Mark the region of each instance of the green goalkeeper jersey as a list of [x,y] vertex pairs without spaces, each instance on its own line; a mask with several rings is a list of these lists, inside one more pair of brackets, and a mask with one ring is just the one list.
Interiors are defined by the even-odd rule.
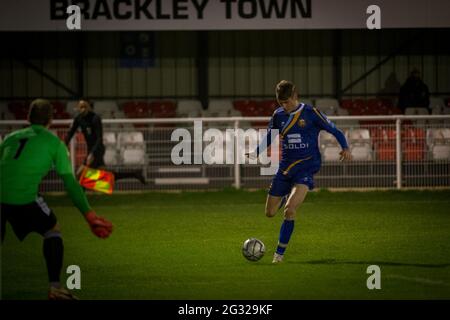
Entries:
[[89,212],[90,208],[85,195],[81,187],[75,179],[69,158],[67,147],[58,137],[41,125],[32,125],[26,128],[16,131],[7,136],[0,146],[0,182],[1,180],[0,192],[1,202],[6,204],[21,205],[33,202],[37,197],[40,183],[50,170],[54,168],[58,175],[62,177],[67,191],[78,209],[83,213]]

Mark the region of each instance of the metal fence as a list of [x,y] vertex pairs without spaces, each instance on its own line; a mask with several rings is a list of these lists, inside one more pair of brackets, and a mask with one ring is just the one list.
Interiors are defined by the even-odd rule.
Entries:
[[[223,133],[222,149],[215,151],[223,154],[225,159],[230,151],[237,155],[240,149],[251,148],[247,145],[239,146],[234,143],[235,137],[230,130],[256,128],[266,128],[268,117],[232,117],[230,118],[179,118],[157,119],[104,119],[104,141],[106,148],[105,161],[108,169],[115,171],[132,171],[141,170],[147,181],[146,185],[140,184],[137,180],[129,179],[117,181],[116,190],[130,191],[135,190],[189,190],[218,189],[227,187],[242,188],[268,188],[272,177],[268,175],[261,175],[261,164],[238,164],[237,157],[233,155],[229,164],[208,164],[194,159],[202,159],[202,154],[211,141],[204,141],[206,130],[211,129]],[[354,159],[350,162],[340,163],[338,155],[340,148],[334,138],[324,131],[320,133],[319,141],[322,158],[322,168],[315,178],[316,186],[320,188],[400,188],[450,187],[450,116],[351,116],[329,117],[346,133]],[[176,129],[181,129],[185,133],[189,133],[189,139],[185,141],[190,150],[184,155],[191,160],[191,164],[175,164],[171,156],[175,147],[180,141],[172,141],[172,135]],[[71,158],[75,170],[81,165],[86,155],[86,146],[81,133],[77,133],[70,144]],[[41,192],[64,191],[63,183],[52,170],[41,185]],[[23,121],[0,121],[0,137],[4,138],[9,132],[24,127],[27,123]],[[71,120],[55,120],[51,130],[61,138],[66,136]],[[194,123],[203,125],[200,133],[194,129]]]

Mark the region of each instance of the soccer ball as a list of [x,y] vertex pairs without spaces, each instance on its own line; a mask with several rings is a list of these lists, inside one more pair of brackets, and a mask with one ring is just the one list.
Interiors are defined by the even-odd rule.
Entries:
[[265,247],[264,243],[260,240],[255,238],[250,238],[245,241],[242,248],[242,252],[245,258],[251,261],[257,261],[261,259],[264,256],[265,252]]

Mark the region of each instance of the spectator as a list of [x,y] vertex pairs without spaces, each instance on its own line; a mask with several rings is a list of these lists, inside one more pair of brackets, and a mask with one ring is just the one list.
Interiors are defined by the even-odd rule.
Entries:
[[400,89],[399,100],[398,105],[403,112],[407,108],[429,108],[429,90],[427,85],[422,81],[420,71],[416,68],[412,70],[410,75],[403,85]]

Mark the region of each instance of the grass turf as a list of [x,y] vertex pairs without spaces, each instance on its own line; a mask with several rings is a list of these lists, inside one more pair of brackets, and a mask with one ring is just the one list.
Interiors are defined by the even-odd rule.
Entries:
[[[294,232],[282,265],[272,265],[271,261],[283,215],[270,219],[264,216],[265,191],[251,192],[227,190],[221,192],[167,193],[151,193],[135,195],[89,196],[90,202],[100,215],[104,215],[116,224],[112,238],[103,241],[94,237],[79,214],[66,197],[46,197],[48,203],[57,215],[63,230],[65,249],[63,280],[67,278],[65,271],[68,265],[75,264],[81,267],[81,289],[74,292],[83,299],[450,299],[450,191],[409,191],[357,192],[337,193],[325,191],[310,193],[299,211]],[[30,234],[22,244],[17,240],[8,225],[5,242],[2,247],[2,299],[45,299],[47,284],[45,264],[42,255],[42,241],[39,235]],[[267,253],[259,262],[249,262],[241,255],[241,245],[248,237],[257,237],[266,244]],[[367,290],[367,267],[374,264],[381,267],[381,290]]]

